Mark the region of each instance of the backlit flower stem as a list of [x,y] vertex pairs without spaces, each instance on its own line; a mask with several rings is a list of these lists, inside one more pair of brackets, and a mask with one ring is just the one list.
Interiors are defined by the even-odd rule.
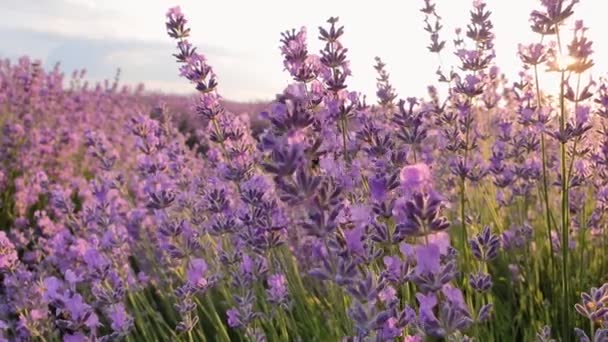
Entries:
[[[562,331],[564,340],[568,340],[570,330],[569,327],[569,293],[568,264],[569,218],[569,208],[568,204],[569,196],[569,182],[566,164],[567,164],[566,141],[560,141],[561,169],[562,178],[561,183],[562,199],[561,203],[562,219],[561,250],[562,254],[562,286],[563,302],[562,315],[563,323]],[[560,131],[564,132],[566,128],[566,116],[564,91],[565,75],[565,71],[562,69],[560,79],[560,96],[559,100],[560,106]]]
[[[578,142],[580,141],[582,137],[579,137],[574,140],[572,150],[572,157],[569,164],[568,173],[568,174],[569,179],[572,175],[574,164],[577,146]],[[577,80],[575,96],[574,106],[574,110],[573,112],[575,116],[577,114],[578,108],[580,89],[580,84],[581,74],[577,72]]]
[[[551,218],[549,202],[548,187],[547,165],[546,142],[544,129],[541,132],[541,149],[542,167],[543,189],[543,195],[545,211],[547,231],[547,240],[550,251],[550,267],[553,273],[555,273],[555,265],[553,245],[551,241]],[[537,102],[538,110],[542,111],[542,101],[538,71],[538,67],[535,63],[534,68],[535,83]],[[542,37],[541,42],[542,44]]]
[[[461,204],[460,209],[462,229],[461,235],[462,251],[464,258],[465,262],[463,266],[463,272],[467,273],[466,272],[466,268],[469,264],[469,256],[467,252],[467,245],[468,237],[466,223],[466,176],[463,174],[461,177],[461,185],[460,200]],[[463,160],[464,166],[466,169],[467,164],[469,144],[470,126],[470,121],[467,120],[466,128],[465,133],[465,148],[463,154]],[[467,101],[471,102],[472,100],[470,97]],[[473,109],[471,107],[471,112]]]
[[[567,159],[566,141],[560,140],[560,161],[562,178],[561,183],[562,200],[561,203],[562,226],[561,239],[562,269],[562,299],[563,303],[562,312],[562,339],[569,340],[570,331],[569,324],[569,312],[570,308],[569,301],[568,257],[568,251],[569,233],[568,220],[569,208],[568,204],[569,196],[569,182],[566,165]],[[560,114],[560,133],[564,133],[566,128],[565,91],[564,87],[565,81],[565,69],[560,70],[560,94],[559,98]],[[555,23],[555,28],[559,57],[563,56],[561,40],[560,36],[559,23]]]

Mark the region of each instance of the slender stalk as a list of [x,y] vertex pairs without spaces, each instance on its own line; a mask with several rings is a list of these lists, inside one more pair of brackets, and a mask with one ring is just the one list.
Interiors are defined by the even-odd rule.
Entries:
[[[551,234],[552,230],[552,219],[551,210],[549,202],[548,183],[547,158],[546,141],[545,132],[544,129],[541,133],[541,149],[542,171],[542,190],[545,213],[545,216],[547,232],[546,240],[549,248],[549,264],[550,264],[548,272],[550,277],[558,273],[556,271],[555,252],[553,246]],[[534,70],[536,94],[538,110],[542,110],[542,98],[540,88],[538,66],[534,64]],[[544,37],[545,36],[541,36],[541,44]]]
[[[462,228],[461,237],[462,248],[462,252],[464,256],[465,263],[464,264],[463,271],[466,271],[465,267],[469,265],[469,259],[467,246],[468,238],[466,223],[466,177],[462,175],[461,180],[461,185],[460,202],[461,200],[460,212]],[[466,121],[465,144],[465,148],[463,154],[463,161],[465,170],[467,166],[467,162],[469,146],[470,122],[469,120]],[[473,107],[471,105],[471,111],[473,110]],[[469,98],[468,101],[472,101]],[[472,112],[469,114],[473,115]]]
[[194,342],[194,339],[192,334],[192,330],[188,330],[188,341],[190,342]]
[[[548,189],[547,160],[545,134],[544,129],[541,133],[541,147],[542,169],[543,195],[545,211],[547,231],[547,239],[550,251],[550,269],[554,272],[555,265],[553,245],[551,241],[551,233],[552,229],[551,224],[549,200]],[[542,102],[538,72],[538,66],[534,64],[534,69],[536,93],[538,110],[542,110]]]
[[[570,332],[569,325],[569,278],[568,265],[569,217],[569,207],[568,203],[569,197],[569,181],[567,171],[567,148],[565,140],[560,142],[561,166],[562,179],[561,183],[562,199],[561,203],[562,225],[561,243],[562,265],[562,283],[563,306],[561,310],[563,317],[562,326],[563,334],[562,338],[567,341]],[[560,106],[560,132],[564,132],[566,127],[566,116],[564,92],[565,71],[561,71],[560,84],[560,96],[559,100]]]
[[[560,152],[562,181],[561,182],[561,209],[562,219],[561,243],[562,265],[562,301],[563,307],[561,308],[562,314],[562,339],[566,341],[570,340],[569,315],[570,308],[569,301],[568,257],[569,225],[569,207],[568,203],[569,197],[569,179],[566,166],[567,160],[567,147],[565,141],[560,141]],[[560,133],[564,133],[566,126],[566,116],[564,87],[565,79],[565,70],[561,70],[560,75],[560,94],[559,98],[560,116]],[[560,58],[562,55],[562,47],[559,27],[559,23],[554,23],[556,30],[556,37],[559,51],[558,51]]]
[[465,264],[468,264],[466,249],[466,245],[468,240],[466,228],[466,207],[465,203],[466,201],[466,178],[462,177],[461,179],[460,204],[460,215],[462,228],[461,237],[461,242],[465,259]]

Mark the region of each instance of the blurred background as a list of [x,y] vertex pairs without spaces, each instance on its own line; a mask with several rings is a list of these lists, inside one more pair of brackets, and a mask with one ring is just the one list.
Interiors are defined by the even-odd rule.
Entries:
[[[64,71],[87,68],[87,79],[94,81],[113,78],[117,68],[121,68],[121,83],[134,85],[143,81],[147,90],[186,94],[192,91],[192,86],[178,77],[177,65],[171,55],[174,51],[173,41],[165,34],[164,15],[169,7],[180,5],[189,20],[192,30],[191,40],[207,57],[219,76],[221,94],[227,99],[243,102],[272,100],[287,84],[289,77],[283,69],[279,47],[280,33],[291,28],[308,27],[310,52],[318,51],[322,45],[317,38],[318,27],[330,16],[339,16],[341,24],[345,26],[344,42],[349,51],[353,76],[349,81],[349,87],[375,98],[375,82],[374,57],[379,56],[387,63],[393,83],[401,97],[425,95],[426,86],[436,81],[435,72],[439,64],[437,56],[426,51],[430,36],[423,29],[422,0],[393,1],[380,0],[373,3],[342,0],[325,1],[231,0],[227,1],[171,0],[0,0],[0,57],[13,59],[26,54],[42,60],[46,67],[51,67],[60,60]],[[538,37],[530,31],[528,20],[530,11],[539,7],[539,0],[488,0],[496,33],[497,65],[513,80],[521,64],[516,54],[518,42],[537,43]],[[608,31],[608,23],[600,0],[582,0],[576,8],[574,19],[585,18],[585,25],[590,27],[589,36],[594,42],[596,70],[608,70],[608,44],[604,44],[603,33]],[[454,29],[467,24],[472,0],[437,0],[437,12],[444,17],[441,39],[449,41],[442,57],[445,66],[454,65],[451,42],[454,37]]]

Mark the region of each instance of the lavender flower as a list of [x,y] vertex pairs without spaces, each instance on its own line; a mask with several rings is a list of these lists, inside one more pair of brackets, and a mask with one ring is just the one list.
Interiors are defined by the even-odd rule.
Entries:
[[17,252],[15,249],[15,247],[3,231],[0,231],[0,273],[9,272],[13,270],[17,266],[18,260]]
[[282,274],[276,274],[269,276],[268,281],[269,285],[269,289],[267,290],[267,294],[270,302],[278,304],[286,304],[287,302],[288,290],[286,277]]
[[498,236],[491,234],[490,227],[486,226],[483,230],[481,234],[477,235],[475,238],[470,240],[469,244],[474,257],[483,262],[488,262],[497,257],[498,250],[500,246],[500,240]]

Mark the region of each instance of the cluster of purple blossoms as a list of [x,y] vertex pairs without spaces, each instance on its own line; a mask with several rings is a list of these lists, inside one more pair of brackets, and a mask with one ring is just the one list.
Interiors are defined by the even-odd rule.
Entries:
[[[166,13],[166,34],[175,41],[179,75],[192,84],[195,98],[151,95],[118,86],[119,72],[114,81],[90,86],[79,71],[66,83],[58,67],[46,72],[38,60],[0,61],[0,340],[112,341],[121,339],[162,340],[271,340],[422,341],[429,338],[459,341],[513,339],[604,341],[608,335],[607,284],[583,293],[578,304],[574,294],[604,281],[608,190],[608,82],[583,78],[593,66],[593,45],[582,21],[575,21],[572,39],[565,45],[564,26],[578,0],[541,0],[542,10],[531,12],[531,27],[542,39],[518,47],[522,70],[512,82],[497,68],[492,14],[486,2],[475,1],[465,30],[458,29],[452,46],[459,68],[437,73],[443,90],[430,85],[427,96],[400,98],[390,79],[387,65],[377,56],[377,104],[368,104],[365,97],[349,88],[350,51],[343,45],[345,30],[334,16],[317,33],[323,47],[317,54],[310,52],[307,28],[282,32],[279,49],[292,82],[256,117],[231,111],[218,91],[219,80],[209,59],[190,42],[189,22],[177,6]],[[421,10],[430,39],[429,52],[440,54],[447,49],[436,4],[426,0]],[[543,68],[560,76],[560,95],[556,98],[539,88]],[[172,113],[197,114],[191,122]],[[252,128],[253,119],[265,123],[257,133]],[[513,318],[506,328],[500,320]]]

